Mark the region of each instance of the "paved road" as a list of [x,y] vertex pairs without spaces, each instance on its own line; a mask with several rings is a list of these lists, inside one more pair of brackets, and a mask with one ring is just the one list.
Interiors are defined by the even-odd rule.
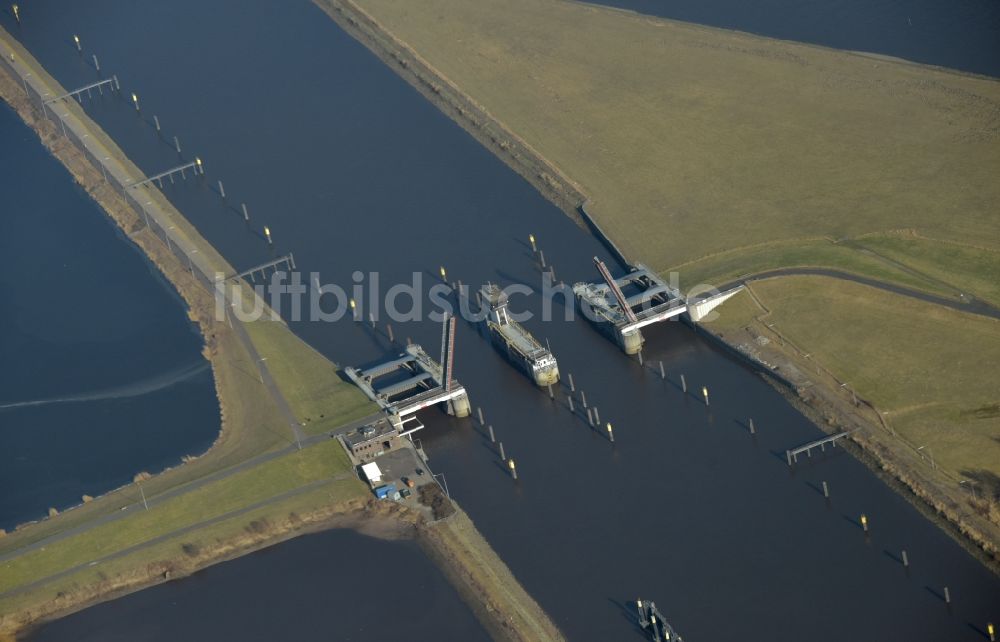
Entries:
[[88,562],[82,563],[46,577],[37,580],[0,594],[0,598],[13,596],[43,585],[81,570],[125,556],[137,551],[216,523],[244,514],[257,509],[309,491],[329,483],[352,477],[351,473],[342,473],[332,478],[319,480],[306,485],[253,504],[164,534],[136,545],[115,552]]
[[893,284],[831,268],[822,268],[792,267],[769,270],[741,278],[720,287],[720,292],[753,281],[782,276],[822,276],[854,282],[892,293],[939,305],[960,311],[996,319],[1000,319],[1000,310],[986,302],[964,295],[958,300],[928,293],[912,288]]
[[[252,468],[298,450],[300,443],[302,448],[326,441],[336,436],[358,428],[382,417],[382,413],[376,413],[321,434],[307,437],[297,444],[291,444],[279,450],[264,453],[234,466],[211,474],[179,487],[171,489],[153,497],[147,498],[147,505],[153,507],[173,498],[198,489],[206,485]],[[134,512],[144,510],[143,502],[139,501],[120,510],[100,516],[84,524],[60,532],[4,554],[0,556],[0,563],[87,531],[95,527],[115,522],[126,517]]]

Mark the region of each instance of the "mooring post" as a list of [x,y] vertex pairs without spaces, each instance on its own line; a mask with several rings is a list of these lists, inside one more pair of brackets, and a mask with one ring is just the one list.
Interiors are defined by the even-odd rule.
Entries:
[[597,424],[601,423],[601,422],[598,409],[595,405],[593,408],[594,418],[595,423]]
[[639,365],[642,366],[643,364],[643,357],[641,349],[637,354],[638,358]]
[[161,132],[161,126],[157,115],[154,114],[153,117],[154,125],[157,132]]
[[224,188],[222,180],[218,180],[218,184],[220,195],[225,200],[226,196]]
[[951,600],[950,592],[949,587],[945,586],[947,587],[943,587],[944,597],[946,604],[950,604]]
[[660,360],[659,363],[659,369],[661,377],[661,379],[665,379],[665,371],[664,364],[662,360]]
[[570,412],[575,414],[574,402],[573,399],[572,395],[571,395],[567,397],[569,410]]
[[570,372],[568,376],[569,383],[571,392],[575,392],[575,385],[574,381],[573,376]]
[[478,407],[477,410],[478,419],[481,426],[485,425],[483,411],[481,407]]
[[395,343],[394,338],[393,330],[391,324],[387,322],[386,326],[388,339],[389,339],[390,343]]
[[[273,244],[272,236],[270,230],[268,226],[264,226],[264,231],[266,239],[269,245]],[[353,299],[352,302],[353,304]]]
[[581,398],[581,402],[584,409],[587,409],[588,407],[586,399],[585,391],[581,390],[580,392]]
[[533,234],[529,234],[529,240],[532,250],[532,252],[537,252],[537,250],[535,238]]
[[73,37],[75,45],[78,51],[82,53],[82,48],[79,36],[78,35],[74,35]]
[[608,423],[607,423],[606,427],[608,438],[611,443],[614,443],[615,440],[612,426],[610,422]]
[[447,274],[446,270],[443,266],[439,266],[439,272],[442,282],[446,283],[447,285]]
[[96,71],[100,72],[100,66],[97,55],[93,53],[92,57]]
[[140,111],[139,100],[136,93],[133,92],[131,95],[132,101],[137,112]]
[[508,459],[508,466],[510,470],[512,478],[516,481],[518,477],[515,461],[512,459]]
[[992,622],[987,623],[987,631],[989,638],[991,642],[996,642],[995,633],[995,628]]
[[824,497],[828,499],[830,495],[829,496],[829,491],[828,484],[826,481],[822,481],[822,489]]
[[702,393],[706,407],[709,406],[709,395],[708,390],[706,386],[702,386]]
[[555,398],[552,385],[548,383],[547,389],[548,387],[548,392],[551,400],[554,400]]
[[556,279],[555,275],[554,266],[549,266],[550,281],[554,284]]
[[504,447],[502,442],[501,440],[498,444],[499,455],[501,460],[506,460]]
[[587,416],[588,424],[592,427],[594,427],[594,423],[592,414],[592,410],[588,408],[587,411]]
[[493,425],[492,427],[492,424],[488,426],[488,432],[491,442],[492,443],[496,443],[495,435]]
[[790,450],[786,450],[786,458],[788,466],[791,467],[792,465],[792,461],[791,452]]
[[868,523],[868,519],[866,515],[864,514],[863,513],[860,517],[860,523],[862,527],[864,532],[867,533],[869,529]]
[[181,153],[181,147],[180,145],[178,136],[175,135],[173,138],[174,140],[176,152],[179,154]]
[[749,431],[751,435],[755,434],[755,428],[754,421],[751,417],[749,420]]
[[908,567],[909,565],[908,555],[906,550],[905,549],[901,551],[901,560],[904,567]]
[[682,392],[685,393],[687,392],[687,388],[686,379],[684,374],[680,374],[680,378],[682,386]]
[[372,329],[375,329],[376,325],[375,319],[373,313],[369,311],[369,319]]
[[241,203],[241,208],[243,215],[245,221],[249,221],[249,217],[247,207],[245,203]]
[[538,252],[540,263],[540,265],[543,270],[546,268],[546,264],[544,255],[544,251],[539,250]]

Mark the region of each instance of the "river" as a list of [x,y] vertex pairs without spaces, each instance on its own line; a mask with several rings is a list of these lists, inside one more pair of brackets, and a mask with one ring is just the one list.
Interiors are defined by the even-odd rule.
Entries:
[[131,481],[134,474],[143,470],[154,472],[178,463],[183,455],[203,453],[219,434],[220,416],[211,373],[201,353],[202,342],[197,328],[187,319],[183,301],[142,254],[117,228],[6,104],[0,103],[0,184],[3,190],[3,233],[0,237],[0,252],[8,267],[0,277],[0,452],[0,529],[45,516],[50,506],[60,509],[79,503],[84,493],[95,496]]
[[[380,541],[348,530],[334,530],[302,537],[202,571],[180,581],[170,582],[108,602],[44,625],[30,635],[31,642],[151,642],[243,640],[348,641],[401,640],[432,642],[442,640],[485,641],[490,639],[439,570],[424,556],[414,541]],[[278,582],[273,579],[291,577],[295,580]]]
[[[655,600],[687,640],[841,640],[846,639],[975,640],[1000,603],[1000,580],[857,461],[836,451],[789,471],[782,452],[822,434],[761,379],[678,323],[647,331],[646,363],[665,360],[669,381],[625,356],[583,321],[526,322],[539,338],[548,338],[563,368],[616,428],[614,446],[537,390],[466,325],[458,327],[456,373],[517,462],[521,481],[512,483],[473,420],[453,420],[434,410],[422,414],[428,427],[420,436],[435,469],[524,586],[573,640],[618,640],[636,636],[625,603],[638,597]],[[240,269],[291,250],[301,270],[319,272],[323,281],[350,284],[352,271],[378,271],[383,285],[409,281],[415,270],[428,280],[445,264],[452,280],[539,283],[526,238],[532,232],[563,280],[595,279],[591,256],[609,258],[600,245],[309,3],[144,2],[123,5],[106,1],[85,5],[36,2],[18,36],[65,86],[78,86],[95,76],[68,39],[74,32],[144,105],[141,115],[122,99],[94,100],[86,109],[149,174],[175,163],[176,153],[148,124],[157,113],[168,137],[177,133],[187,154],[204,158],[209,178],[167,188],[171,200]],[[372,361],[389,348],[363,325],[344,320],[337,323],[292,323],[294,331],[344,366]],[[410,336],[436,354],[441,328],[426,320],[395,325],[396,337]],[[681,373],[695,389],[710,387],[710,408],[675,385]],[[538,312],[540,297],[519,296],[512,305]],[[270,250],[259,236],[262,225],[270,226],[276,245]],[[232,205],[246,201],[252,218],[248,227]],[[273,580],[294,583],[304,571],[291,569]],[[861,512],[872,519],[868,538],[856,524]],[[211,189],[218,178],[224,180],[228,205]],[[908,572],[894,559],[905,547],[912,562]],[[759,432],[753,439],[741,424],[752,416]],[[833,496],[828,504],[816,487],[827,480]],[[938,595],[946,585],[955,600],[949,609]]]
[[964,0],[960,2],[939,2],[935,0],[840,0],[833,2],[793,0],[632,0],[597,0],[598,3],[677,20],[748,32],[770,37],[809,43],[839,49],[881,54],[927,64],[996,77],[1000,76],[1000,4],[992,0]]

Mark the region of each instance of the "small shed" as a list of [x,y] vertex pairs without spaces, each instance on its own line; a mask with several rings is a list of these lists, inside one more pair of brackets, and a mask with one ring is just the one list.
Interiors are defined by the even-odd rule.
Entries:
[[380,482],[382,478],[382,473],[378,466],[375,462],[370,462],[362,465],[362,471],[368,481],[372,484],[376,484]]

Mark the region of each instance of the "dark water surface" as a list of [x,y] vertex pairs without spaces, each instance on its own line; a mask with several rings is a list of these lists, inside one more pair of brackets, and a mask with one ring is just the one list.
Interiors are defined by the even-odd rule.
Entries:
[[[471,420],[452,420],[433,409],[422,414],[429,428],[420,435],[434,467],[520,581],[574,641],[639,639],[624,603],[639,597],[656,600],[676,628],[690,640],[980,640],[986,621],[999,619],[1000,581],[850,456],[834,452],[788,471],[782,451],[822,434],[760,379],[677,323],[648,330],[646,362],[666,361],[669,382],[630,360],[583,321],[525,324],[540,338],[549,338],[561,364],[615,428],[615,446],[532,386],[464,323],[458,331],[456,371],[517,463],[521,482],[513,483]],[[187,158],[196,153],[206,160],[208,178],[166,188],[171,199],[237,267],[244,268],[291,250],[303,272],[320,271],[322,281],[351,285],[352,271],[378,271],[383,285],[410,281],[414,270],[431,282],[440,264],[463,282],[539,283],[526,238],[533,232],[561,278],[570,281],[595,278],[591,256],[608,257],[595,241],[307,2],[144,2],[36,3],[18,36],[66,86],[77,86],[96,77],[69,40],[75,32],[143,103],[142,115],[115,97],[92,101],[86,108],[146,172],[153,173],[177,162],[177,155],[148,124],[157,113],[168,136],[179,135]],[[372,361],[390,349],[364,325],[344,320],[337,323],[292,323],[294,330],[329,357],[345,365]],[[428,321],[394,324],[397,338],[410,336],[436,354],[440,339],[439,325]],[[711,388],[710,409],[674,384],[683,372],[693,389]],[[292,568],[270,575],[275,583],[310,582],[308,569]],[[253,624],[233,623],[232,636],[262,640]],[[511,305],[539,312],[540,297],[518,296]],[[867,539],[855,523],[863,511],[872,521]],[[265,223],[275,235],[271,251],[259,236]],[[894,558],[905,547],[912,563],[908,573]],[[249,227],[235,209],[244,200],[252,213]],[[955,601],[949,610],[938,595],[947,584]],[[212,189],[219,178],[225,181],[228,205]],[[741,425],[749,416],[759,427],[756,440]],[[829,482],[833,501],[825,502],[817,487]],[[297,625],[310,632],[318,621],[302,618]]]
[[6,267],[0,274],[0,451],[0,529],[43,516],[50,507],[64,508],[79,502],[83,493],[97,495],[128,482],[141,470],[155,471],[178,462],[181,456],[205,451],[219,431],[219,411],[210,371],[200,352],[203,342],[186,316],[184,303],[132,243],[125,238],[7,105],[0,103],[0,209],[3,228],[0,249]]
[[[254,639],[304,642],[402,640],[435,642],[440,640],[485,641],[490,639],[444,577],[412,541],[382,541],[344,530],[335,530],[302,537],[205,570],[190,577],[144,590],[44,625],[28,638],[33,642],[152,642],[245,640],[249,631],[254,631]],[[295,578],[276,583],[275,578]]]
[[882,54],[922,63],[993,76],[1000,76],[1000,3],[995,0],[961,0],[953,2],[929,0],[592,0],[596,3],[627,9],[646,14],[834,48]]

